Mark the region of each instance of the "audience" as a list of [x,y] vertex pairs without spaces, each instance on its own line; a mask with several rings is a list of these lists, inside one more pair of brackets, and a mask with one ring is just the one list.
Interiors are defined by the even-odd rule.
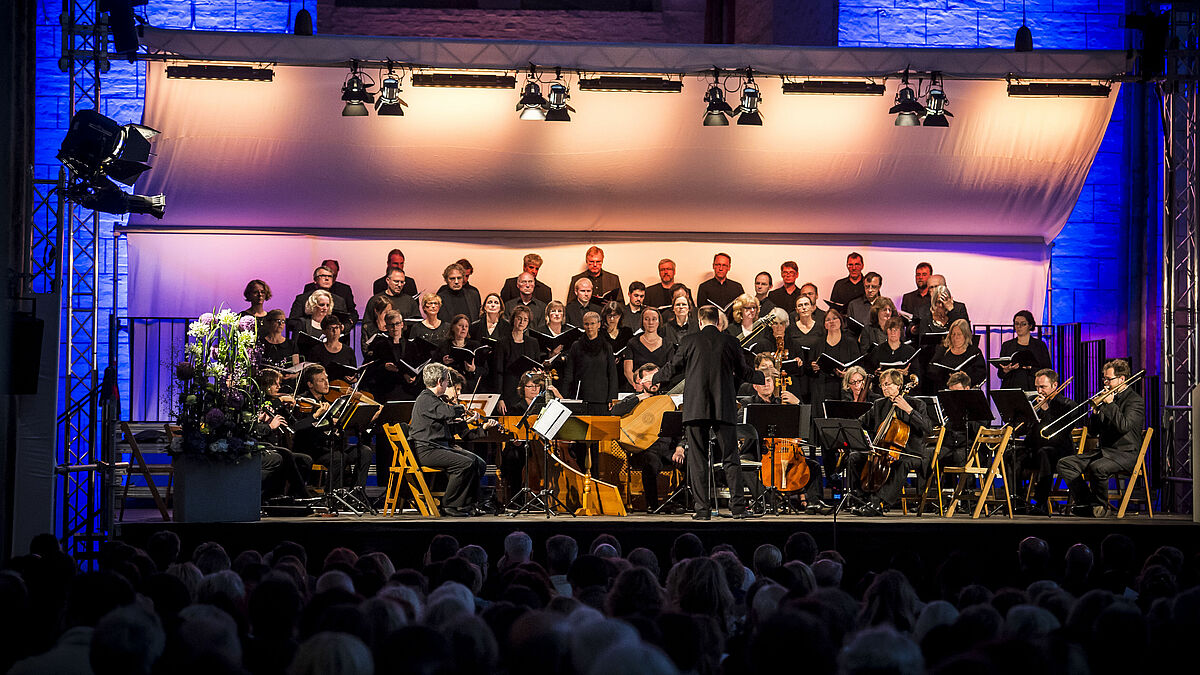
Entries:
[[7,610],[0,672],[85,674],[217,673],[354,675],[376,673],[558,673],[745,674],[802,670],[820,675],[871,673],[1123,673],[1167,670],[1190,656],[1190,639],[1200,628],[1200,561],[1169,545],[1141,557],[1128,536],[1107,535],[1096,554],[1082,542],[1059,552],[1045,540],[1029,536],[1017,546],[1006,569],[981,570],[967,552],[953,551],[933,570],[911,551],[850,563],[837,550],[819,550],[812,535],[798,531],[781,544],[763,542],[746,557],[725,543],[706,548],[700,537],[687,532],[669,544],[669,568],[648,548],[625,549],[613,535],[599,535],[581,554],[579,541],[565,533],[549,536],[535,554],[534,538],[517,530],[506,537],[495,563],[483,547],[437,534],[424,550],[422,569],[397,569],[386,553],[336,548],[308,568],[309,552],[295,542],[281,542],[269,550],[230,552],[216,542],[203,543],[188,556],[176,535],[163,531],[147,539],[145,551],[123,543],[111,544],[101,557],[102,571],[82,573],[51,539],[39,536],[28,555],[12,559],[0,573],[0,601]]

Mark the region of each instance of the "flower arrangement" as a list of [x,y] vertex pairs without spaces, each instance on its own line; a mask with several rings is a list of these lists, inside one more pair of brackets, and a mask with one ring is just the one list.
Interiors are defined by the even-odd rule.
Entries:
[[171,449],[175,453],[209,456],[233,461],[262,451],[251,437],[251,428],[255,424],[262,397],[254,378],[256,373],[255,348],[257,337],[257,323],[253,316],[239,316],[226,308],[202,315],[189,324],[184,359],[176,365],[176,376],[181,384],[176,417],[182,432],[180,445]]

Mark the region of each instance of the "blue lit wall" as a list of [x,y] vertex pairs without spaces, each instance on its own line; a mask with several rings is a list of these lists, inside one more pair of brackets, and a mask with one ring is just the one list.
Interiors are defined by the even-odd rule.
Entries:
[[[1079,321],[1085,324],[1085,336],[1108,339],[1108,354],[1127,355],[1128,304],[1114,298],[1124,298],[1126,281],[1130,279],[1127,226],[1123,222],[1128,200],[1123,187],[1125,130],[1124,126],[1125,92],[1123,88],[1107,132],[1071,217],[1053,244],[1051,263],[1052,320],[1056,323]],[[1022,0],[840,0],[838,46],[871,47],[925,47],[1012,48],[1016,32],[1022,22]],[[1027,24],[1032,30],[1035,48],[1082,49],[1125,49],[1125,30],[1120,27],[1125,10],[1125,0],[1025,0]]]

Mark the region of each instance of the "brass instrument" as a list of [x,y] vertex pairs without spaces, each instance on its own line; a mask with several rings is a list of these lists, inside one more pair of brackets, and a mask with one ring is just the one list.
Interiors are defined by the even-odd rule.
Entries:
[[[1073,376],[1060,384],[1050,392],[1044,395],[1038,394],[1030,400],[1030,405],[1034,410],[1035,416],[1037,413],[1037,408],[1048,401],[1052,400],[1062,393],[1071,382],[1073,380]],[[1022,428],[1024,421],[1016,425],[1013,429],[1014,434]]]
[[1045,439],[1050,439],[1062,432],[1073,427],[1075,423],[1087,415],[1091,408],[1098,404],[1100,400],[1118,391],[1128,387],[1143,377],[1146,371],[1141,370],[1126,379],[1122,384],[1115,387],[1106,387],[1090,398],[1078,404],[1068,412],[1052,422],[1043,426],[1040,435]]

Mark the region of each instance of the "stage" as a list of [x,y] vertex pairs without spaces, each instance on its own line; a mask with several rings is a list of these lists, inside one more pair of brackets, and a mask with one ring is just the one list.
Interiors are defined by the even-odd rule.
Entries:
[[658,555],[664,570],[669,566],[671,542],[682,533],[695,532],[707,548],[722,543],[732,544],[747,563],[758,546],[767,542],[782,548],[789,535],[800,530],[812,534],[821,550],[835,548],[847,559],[846,579],[856,579],[868,571],[884,569],[897,554],[909,558],[916,553],[930,578],[949,554],[957,549],[969,556],[981,579],[1002,579],[1015,568],[1017,544],[1026,536],[1038,536],[1049,542],[1053,559],[1060,560],[1070,545],[1083,542],[1097,552],[1104,537],[1117,532],[1134,540],[1139,560],[1161,545],[1176,546],[1189,556],[1200,552],[1200,528],[1186,515],[1130,515],[1121,520],[1064,517],[998,516],[976,520],[961,515],[951,518],[889,514],[883,517],[831,516],[765,516],[741,520],[714,517],[711,522],[693,521],[689,515],[656,515],[634,514],[624,517],[584,517],[531,515],[432,519],[414,515],[390,516],[319,515],[289,518],[273,517],[250,523],[187,524],[161,522],[156,511],[128,511],[126,522],[113,527],[117,540],[141,547],[152,533],[166,528],[179,534],[184,557],[199,543],[211,540],[221,543],[232,557],[249,548],[265,553],[281,540],[297,541],[308,549],[310,572],[319,572],[322,558],[334,547],[345,546],[358,552],[385,551],[399,568],[420,568],[429,541],[437,534],[453,534],[462,545],[479,544],[487,550],[493,563],[501,555],[504,536],[517,529],[534,538],[534,560],[542,560],[545,540],[555,534],[571,534],[584,552],[594,537],[605,532],[619,538],[625,554],[637,547],[648,547]]

